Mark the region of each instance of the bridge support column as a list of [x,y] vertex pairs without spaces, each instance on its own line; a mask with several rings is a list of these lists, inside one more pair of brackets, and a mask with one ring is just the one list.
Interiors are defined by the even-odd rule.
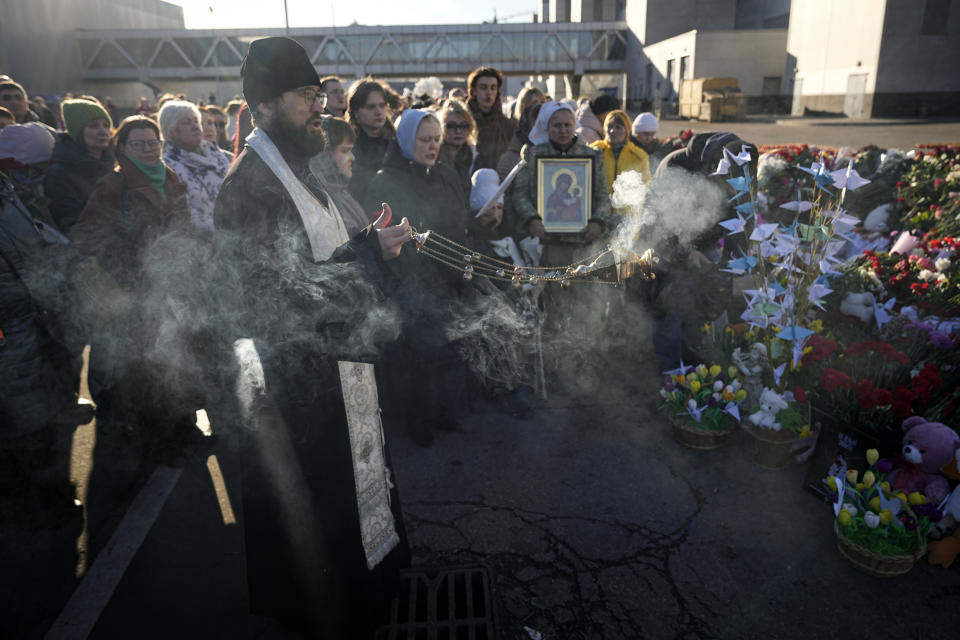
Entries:
[[572,74],[565,74],[564,78],[571,94],[572,99],[576,101],[580,95],[580,86],[583,75],[574,73]]

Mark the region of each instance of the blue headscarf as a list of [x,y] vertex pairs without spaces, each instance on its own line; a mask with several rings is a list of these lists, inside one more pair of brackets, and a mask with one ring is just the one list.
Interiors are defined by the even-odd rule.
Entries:
[[432,112],[419,109],[408,109],[403,111],[399,122],[396,129],[397,141],[403,156],[410,161],[414,161],[414,156],[416,133],[421,121],[428,116],[434,116]]

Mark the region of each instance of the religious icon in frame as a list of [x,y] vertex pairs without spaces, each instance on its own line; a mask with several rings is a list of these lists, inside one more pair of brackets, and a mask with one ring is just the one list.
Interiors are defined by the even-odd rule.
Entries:
[[561,157],[541,156],[536,158],[537,192],[537,210],[547,233],[581,233],[587,226],[591,213],[592,193],[593,157]]

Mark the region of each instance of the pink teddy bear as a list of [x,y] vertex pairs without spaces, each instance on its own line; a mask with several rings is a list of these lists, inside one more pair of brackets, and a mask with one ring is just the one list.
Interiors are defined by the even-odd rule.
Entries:
[[939,470],[951,461],[960,447],[960,436],[945,424],[934,422],[927,422],[923,417],[913,416],[904,421],[902,428],[905,432],[901,453],[905,464],[895,469],[891,475],[891,488],[896,491],[902,491],[908,494],[915,491],[922,493],[930,502],[937,504],[944,499],[951,489],[947,480]]

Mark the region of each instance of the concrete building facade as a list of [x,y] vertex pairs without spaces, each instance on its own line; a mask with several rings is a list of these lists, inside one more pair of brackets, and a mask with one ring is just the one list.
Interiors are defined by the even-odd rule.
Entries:
[[753,111],[783,109],[785,104],[784,72],[786,56],[787,29],[753,29],[749,30],[713,31],[693,30],[644,47],[646,61],[641,99],[652,100],[658,88],[663,101],[671,102],[676,99],[681,79],[691,79],[697,77],[735,77],[742,93],[748,97],[748,108]]
[[960,0],[808,0],[792,4],[787,48],[787,71],[791,77],[792,113],[800,116],[809,110],[842,113],[852,117],[911,117],[933,115],[956,115],[960,107]]
[[[79,53],[73,35],[75,29],[184,29],[183,9],[179,6],[158,0],[0,0],[0,73],[6,73],[21,82],[30,94],[57,95],[66,91],[96,93],[103,95],[114,95],[119,87],[111,83],[92,83],[83,79]],[[130,87],[131,92],[145,93],[147,86]]]
[[791,0],[628,0],[624,14],[630,30],[627,52],[628,85],[627,98],[632,103],[654,108],[651,103],[658,95],[668,107],[677,94],[680,79],[709,76],[736,77],[753,110],[786,110],[790,86],[784,79],[786,38],[791,6]]

